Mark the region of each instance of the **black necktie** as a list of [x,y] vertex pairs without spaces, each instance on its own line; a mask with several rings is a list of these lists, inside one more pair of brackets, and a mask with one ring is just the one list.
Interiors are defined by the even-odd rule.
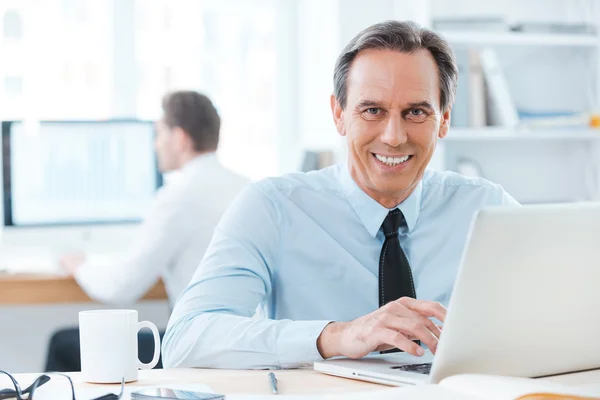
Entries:
[[416,298],[416,296],[411,269],[405,254],[400,245],[398,229],[406,224],[405,218],[399,209],[395,209],[389,212],[382,225],[385,236],[385,240],[381,251],[379,269],[379,303],[380,307],[390,302],[406,296]]
[[[406,224],[405,218],[399,209],[395,209],[389,212],[382,225],[385,238],[380,257],[379,272],[379,303],[380,307],[390,302],[406,296],[416,298],[416,292],[414,286],[411,268],[405,254],[400,245],[398,229]],[[381,351],[382,354],[398,352],[398,349],[391,349],[386,351]],[[419,341],[414,342],[420,345]]]

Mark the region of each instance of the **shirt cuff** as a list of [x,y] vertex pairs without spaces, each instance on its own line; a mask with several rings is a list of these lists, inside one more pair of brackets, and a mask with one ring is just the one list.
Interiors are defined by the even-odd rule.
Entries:
[[312,362],[324,360],[317,349],[317,340],[324,328],[333,321],[291,321],[280,331],[277,346],[277,352],[279,356],[279,364],[281,368],[295,368],[303,366],[312,366]]
[[107,304],[116,304],[118,301],[114,288],[114,281],[110,283],[110,279],[107,276],[106,272],[95,266],[88,263],[85,263],[74,271],[73,276],[77,283],[90,298],[94,301]]
[[73,277],[81,288],[87,293],[90,287],[90,282],[94,282],[94,271],[92,271],[92,267],[87,263],[85,263],[76,268],[73,273]]

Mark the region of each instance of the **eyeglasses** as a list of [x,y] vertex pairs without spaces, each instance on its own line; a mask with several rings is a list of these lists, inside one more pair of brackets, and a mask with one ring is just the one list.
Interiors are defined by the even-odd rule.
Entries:
[[[24,389],[22,389],[12,374],[0,369],[0,377],[2,373],[7,376],[12,381],[13,389],[0,389],[0,400],[8,399],[25,400],[34,400],[34,394],[37,389],[46,383],[51,380],[51,376],[58,376],[66,378],[69,383],[69,386],[72,400],[76,400],[75,391],[71,378],[66,374],[55,372],[44,374],[35,379],[31,385]],[[124,391],[124,378],[121,382],[120,394],[109,393],[105,395],[91,399],[89,400],[119,400],[122,398]]]

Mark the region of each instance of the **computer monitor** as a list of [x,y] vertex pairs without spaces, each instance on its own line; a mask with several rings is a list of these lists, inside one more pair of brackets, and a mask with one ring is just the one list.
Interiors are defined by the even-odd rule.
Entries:
[[106,121],[52,121],[33,123],[18,121],[2,121],[3,192],[4,226],[29,226],[78,225],[138,222],[143,216],[154,196],[155,192],[162,184],[162,176],[158,171],[153,145],[154,127],[151,121],[123,120]]

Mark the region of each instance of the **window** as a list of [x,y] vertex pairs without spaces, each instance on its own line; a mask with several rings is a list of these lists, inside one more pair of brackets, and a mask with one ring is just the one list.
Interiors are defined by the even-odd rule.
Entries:
[[221,139],[219,157],[225,165],[252,178],[258,178],[279,173],[281,134],[290,135],[289,129],[280,129],[282,109],[290,105],[282,105],[281,90],[283,79],[292,79],[287,68],[280,68],[281,61],[294,51],[282,42],[291,28],[282,23],[281,14],[290,12],[291,6],[283,6],[276,0],[224,0],[220,1],[184,0],[133,0],[107,1],[85,0],[31,0],[10,2],[11,8],[0,6],[0,60],[0,119],[16,119],[27,118],[43,120],[126,118],[157,119],[161,113],[161,98],[168,90],[187,89],[200,91],[212,99],[222,118]]
[[277,132],[279,110],[277,98],[277,63],[279,55],[277,51],[277,21],[279,9],[275,0],[265,1],[224,0],[219,2],[199,1],[155,1],[137,0],[135,4],[136,30],[135,35],[137,76],[137,112],[139,117],[155,119],[161,115],[160,100],[165,91],[180,89],[198,90],[211,98],[217,108],[222,119],[221,139],[219,157],[225,165],[255,179],[277,173]]
[[21,16],[17,10],[10,9],[5,11],[3,19],[3,26],[2,30],[3,36],[3,40],[7,41],[12,40],[20,40],[23,35],[23,30]]
[[88,0],[76,1],[32,0],[25,2],[15,2],[13,8],[4,11],[0,5],[0,15],[4,14],[2,21],[3,39],[0,43],[0,58],[3,64],[0,75],[4,87],[0,91],[0,107],[3,119],[33,118],[38,119],[81,119],[109,117],[111,110],[111,89],[112,38],[111,31],[112,13],[111,2]]

